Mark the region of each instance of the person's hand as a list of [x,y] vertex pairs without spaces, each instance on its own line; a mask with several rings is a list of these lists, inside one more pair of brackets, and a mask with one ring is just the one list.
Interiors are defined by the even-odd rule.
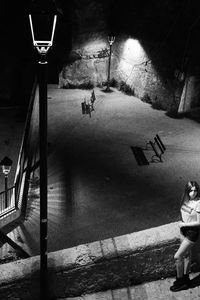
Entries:
[[178,224],[180,228],[185,226],[185,223],[181,221],[180,220]]

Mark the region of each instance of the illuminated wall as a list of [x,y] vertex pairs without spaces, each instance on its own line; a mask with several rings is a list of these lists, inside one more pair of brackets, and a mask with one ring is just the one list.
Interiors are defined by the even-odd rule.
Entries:
[[108,44],[106,39],[104,35],[96,34],[92,34],[94,35],[81,36],[74,42],[73,47],[69,59],[69,63],[65,66],[60,74],[59,83],[60,87],[64,86],[69,88],[71,85],[75,85],[78,87],[82,85],[92,84],[96,85],[100,85],[107,80],[107,74],[108,50]]
[[[142,45],[139,40],[128,37],[123,37],[116,46],[115,52],[117,63],[115,71],[115,77],[118,81],[122,80],[123,81],[134,90],[136,97],[143,98],[148,95],[148,96],[152,102],[159,101],[162,107],[168,109],[168,108],[173,100],[173,95],[174,91],[169,81],[167,81],[157,69],[156,65],[148,55],[145,49]],[[163,101],[163,98],[168,99],[167,103]]]
[[[111,64],[110,79],[114,78],[117,82],[119,86],[123,82],[133,90],[136,96],[144,100],[148,97],[151,102],[158,102],[159,107],[168,110],[174,100],[174,92],[173,87],[162,78],[151,59],[147,54],[140,41],[126,36],[117,36],[113,45],[113,50]],[[71,87],[73,86],[82,87],[92,84],[95,86],[101,85],[107,81],[108,67],[109,46],[106,35],[94,34],[92,35],[81,35],[74,43],[70,58],[71,60],[69,64],[65,66],[60,74],[60,78],[59,83],[60,87]]]

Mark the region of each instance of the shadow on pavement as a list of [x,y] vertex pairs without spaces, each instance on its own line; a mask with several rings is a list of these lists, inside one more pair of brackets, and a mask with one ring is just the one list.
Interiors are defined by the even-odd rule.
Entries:
[[194,288],[198,286],[200,286],[200,275],[199,275],[195,277],[190,281],[190,288]]
[[149,163],[146,157],[142,148],[140,147],[136,147],[130,146],[131,149],[134,155],[138,165],[140,166],[143,165],[149,165]]

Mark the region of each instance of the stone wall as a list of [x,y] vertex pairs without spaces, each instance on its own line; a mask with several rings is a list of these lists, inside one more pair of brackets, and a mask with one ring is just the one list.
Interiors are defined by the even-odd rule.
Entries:
[[[179,102],[174,104],[175,99],[180,100],[180,96],[181,91],[179,91],[179,98],[175,97],[177,88],[171,80],[166,80],[160,72],[160,67],[158,68],[155,61],[153,62],[151,58],[147,53],[144,46],[139,41],[124,35],[116,37],[115,41],[112,47],[112,51],[110,75],[111,81],[120,88],[122,84],[131,89],[133,94],[144,101],[148,101],[154,104],[155,108],[170,110],[173,105],[175,105],[177,109]],[[62,88],[69,88],[73,87],[82,88],[89,88],[93,86],[102,86],[106,83],[108,74],[109,45],[106,34],[102,33],[85,34],[79,35],[77,39],[73,42],[72,49],[69,59],[69,63],[63,67],[59,77],[59,86]]]
[[69,64],[64,67],[63,68],[60,74],[59,81],[59,87],[78,87],[82,86],[87,88],[90,84],[93,85],[100,85],[107,80],[107,75],[108,48],[105,38],[104,34],[93,34],[91,35],[80,35],[78,39],[74,43],[73,48],[69,57]]
[[[177,223],[173,223],[150,229],[83,245],[50,253],[48,254],[49,283],[48,285],[51,299],[80,295],[84,293],[90,293],[119,287],[123,287],[171,276],[175,276],[175,269],[173,256],[179,244],[179,229]],[[0,300],[14,299],[33,300],[39,299],[39,275],[40,261],[39,256],[0,265]]]
[[131,38],[126,36],[122,36],[118,41],[116,41],[114,54],[115,58],[114,60],[115,64],[114,72],[113,76],[119,81],[123,81],[134,90],[135,95],[144,101],[148,101],[152,103],[157,108],[169,110],[173,104],[174,98],[174,94],[176,89],[172,82],[166,78],[164,76],[160,71],[160,64],[159,53],[156,61],[152,58],[142,41]]

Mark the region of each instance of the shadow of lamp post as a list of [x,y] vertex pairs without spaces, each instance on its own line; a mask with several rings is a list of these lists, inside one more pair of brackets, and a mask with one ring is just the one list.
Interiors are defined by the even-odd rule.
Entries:
[[2,171],[5,177],[5,207],[6,209],[9,205],[8,204],[8,176],[11,170],[12,162],[12,161],[9,157],[5,156],[3,160],[1,160],[0,164],[2,168]]
[[107,83],[107,87],[105,91],[107,92],[111,92],[110,85],[110,72],[111,62],[112,50],[112,46],[115,40],[115,36],[112,34],[110,34],[109,36],[108,34],[109,49],[110,47],[109,51],[109,55],[108,68],[108,72]]
[[57,12],[52,1],[35,1],[30,8],[29,18],[33,43],[34,48],[36,49],[39,55],[38,67],[39,87],[39,142],[40,164],[40,299],[48,299],[48,279],[47,248],[48,215],[47,186],[47,111],[47,88],[48,76],[47,72],[48,64],[46,56],[50,48],[52,47],[57,18]]

